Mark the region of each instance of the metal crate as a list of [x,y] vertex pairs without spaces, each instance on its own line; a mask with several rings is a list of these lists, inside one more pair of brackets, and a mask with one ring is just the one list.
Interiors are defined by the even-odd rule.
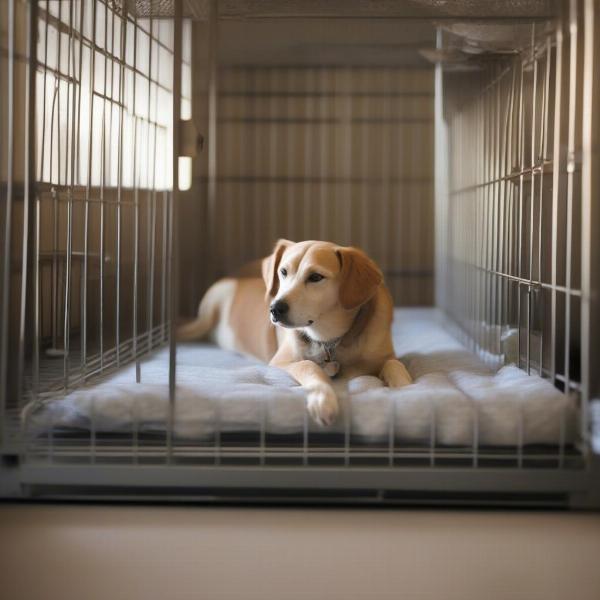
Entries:
[[[10,0],[0,6],[2,28],[0,78],[0,158],[2,243],[0,337],[0,496],[16,498],[316,502],[600,507],[600,476],[594,398],[598,398],[600,248],[594,242],[600,232],[600,112],[594,104],[600,88],[600,12],[594,1],[495,3],[492,13],[470,1],[448,8],[435,2],[383,3],[377,13],[369,2],[277,4],[237,2],[151,2]],[[433,413],[428,443],[408,447],[397,443],[391,427],[388,439],[375,444],[354,436],[347,421],[344,434],[311,433],[306,416],[303,433],[288,436],[268,434],[264,426],[244,434],[217,433],[205,440],[180,440],[173,435],[173,416],[177,400],[176,343],[173,332],[180,308],[180,154],[184,155],[182,117],[189,117],[194,94],[206,95],[208,152],[205,167],[207,223],[214,219],[217,202],[217,28],[219,20],[329,18],[342,15],[351,18],[386,18],[436,23],[438,47],[425,53],[435,61],[435,174],[436,301],[453,333],[484,359],[504,354],[528,372],[545,377],[566,394],[576,394],[582,420],[576,445],[482,447],[475,417],[472,443],[463,448],[437,445]],[[139,382],[141,360],[154,348],[169,347],[169,410],[164,434],[150,435],[137,430],[111,434],[53,429],[45,438],[30,438],[22,413],[29,401],[48,402],[79,386],[91,384],[127,364],[136,363]],[[207,88],[191,87],[193,18],[207,35]],[[377,244],[392,243],[386,232]]]

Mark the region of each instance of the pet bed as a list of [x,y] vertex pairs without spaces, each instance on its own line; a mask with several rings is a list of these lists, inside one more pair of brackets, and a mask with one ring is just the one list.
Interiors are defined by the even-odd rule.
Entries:
[[[535,375],[529,375],[511,364],[494,369],[486,365],[446,331],[437,312],[432,309],[396,309],[393,330],[396,351],[414,378],[414,383],[401,389],[389,389],[373,376],[332,380],[340,400],[341,413],[335,425],[324,429],[309,421],[311,431],[349,432],[367,439],[386,439],[393,430],[397,444],[428,443],[433,432],[436,443],[443,445],[479,445],[501,446],[568,443],[574,439],[577,414],[573,398],[564,395],[545,380]],[[233,432],[264,431],[275,434],[301,433],[306,423],[305,391],[284,371],[205,343],[179,344],[177,355],[177,390],[173,435],[182,439],[204,439],[216,431]],[[51,428],[89,430],[93,426],[96,432],[130,431],[134,426],[138,432],[164,432],[168,421],[168,349],[163,349],[143,360],[141,367],[141,382],[136,384],[133,364],[92,385],[75,390],[60,398],[28,405],[25,411],[27,432],[39,436]]]

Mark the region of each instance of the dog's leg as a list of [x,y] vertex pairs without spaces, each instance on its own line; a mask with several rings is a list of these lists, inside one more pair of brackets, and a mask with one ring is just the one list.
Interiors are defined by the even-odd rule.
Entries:
[[386,360],[379,376],[390,388],[399,388],[412,383],[412,378],[403,364],[395,358]]
[[294,362],[283,364],[271,363],[285,370],[308,391],[307,406],[310,415],[319,425],[331,425],[335,420],[339,411],[339,406],[337,397],[328,377],[322,369],[315,363],[309,360]]

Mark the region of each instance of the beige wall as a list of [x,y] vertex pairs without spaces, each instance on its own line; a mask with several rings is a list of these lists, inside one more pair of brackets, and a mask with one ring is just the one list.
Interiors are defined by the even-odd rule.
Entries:
[[265,255],[279,236],[295,240],[324,239],[363,247],[380,263],[397,304],[431,304],[433,299],[433,72],[425,69],[236,67],[219,70],[217,199],[214,213],[205,225],[212,230],[211,277],[224,275],[255,257]]

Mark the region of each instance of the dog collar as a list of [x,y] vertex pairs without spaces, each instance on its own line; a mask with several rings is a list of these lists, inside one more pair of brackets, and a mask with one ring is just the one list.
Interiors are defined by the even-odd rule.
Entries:
[[349,330],[341,336],[325,341],[315,340],[303,331],[298,331],[299,338],[305,343],[318,348],[324,352],[325,356],[325,360],[319,363],[327,374],[331,377],[335,377],[339,371],[339,364],[336,359],[336,351],[340,344],[347,345],[360,334],[366,325],[374,308],[374,302],[371,301],[361,307],[357,313]]
[[317,363],[329,377],[333,378],[339,373],[340,367],[339,363],[336,359],[336,350],[344,336],[339,337],[328,341],[321,341],[315,340],[303,332],[298,332],[300,340],[313,348],[317,348],[316,355],[312,353],[307,358]]
[[323,341],[316,340],[312,338],[304,332],[299,332],[300,339],[304,342],[308,344],[315,345],[321,348],[324,352],[326,356],[326,362],[331,362],[335,360],[335,351],[342,340],[346,334],[338,337],[331,340]]

